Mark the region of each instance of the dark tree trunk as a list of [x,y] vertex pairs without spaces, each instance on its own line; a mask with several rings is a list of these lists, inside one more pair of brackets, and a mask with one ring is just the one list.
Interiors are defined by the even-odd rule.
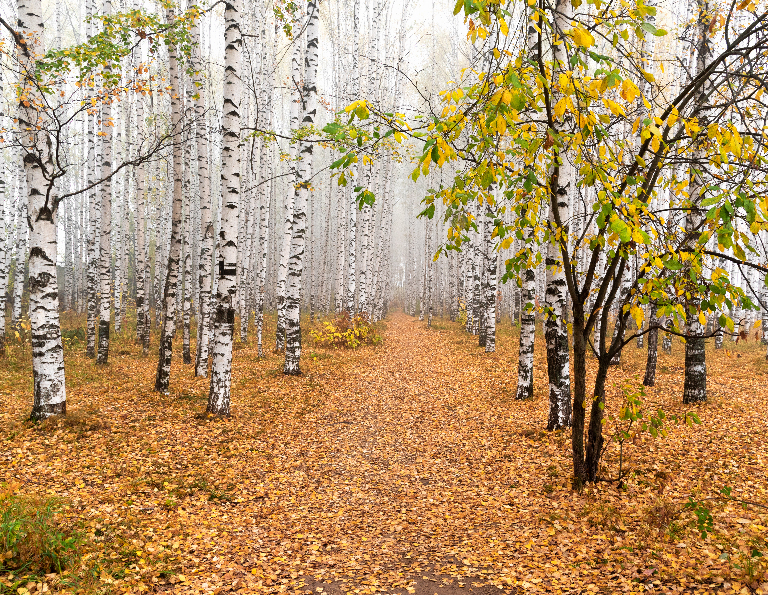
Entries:
[[648,350],[645,374],[643,382],[644,386],[652,387],[655,386],[655,379],[657,362],[658,344],[658,321],[656,317],[656,306],[651,303],[650,312],[649,328],[648,337]]
[[587,480],[584,452],[585,403],[586,397],[586,357],[587,341],[583,329],[584,320],[583,314],[576,312],[574,317],[573,330],[574,350],[573,359],[574,375],[572,425],[572,452],[575,483],[574,487],[580,488]]
[[610,359],[604,354],[599,360],[598,369],[595,381],[594,396],[591,407],[585,465],[586,473],[586,481],[595,482],[597,478],[599,464],[604,441],[602,433],[602,425],[604,413],[605,395],[605,385],[610,364]]

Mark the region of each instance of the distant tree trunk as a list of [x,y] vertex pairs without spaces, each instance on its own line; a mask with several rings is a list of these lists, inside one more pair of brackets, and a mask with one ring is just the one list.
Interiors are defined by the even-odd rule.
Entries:
[[488,284],[487,266],[489,255],[490,232],[486,236],[486,231],[489,226],[487,219],[481,208],[478,212],[478,225],[480,229],[478,236],[479,258],[478,262],[479,266],[480,290],[478,296],[477,306],[476,310],[478,313],[478,346],[482,347],[486,347],[486,337],[488,310],[487,311],[486,295]]
[[[141,164],[135,169],[136,183],[136,298],[137,320],[137,337],[141,344],[144,356],[148,354],[150,334],[149,301],[147,297],[145,288],[149,279],[148,270],[146,260],[146,228],[145,216],[147,187],[146,182],[146,164]],[[144,134],[144,118],[143,101],[141,97],[136,96],[136,116],[139,139]]]
[[[18,114],[20,138],[24,153],[23,160],[27,183],[27,223],[30,227],[29,285],[30,289],[29,311],[32,352],[33,386],[33,405],[30,419],[39,420],[53,415],[66,413],[65,371],[59,317],[59,306],[56,263],[57,252],[56,199],[55,192],[48,193],[48,179],[53,171],[51,140],[44,128],[46,115],[35,108],[44,101],[34,79],[36,57],[45,53],[42,45],[44,27],[40,0],[18,0],[19,32],[26,44],[19,54],[21,70],[23,95],[29,97],[29,101],[20,102]],[[17,270],[16,283],[20,281]]]
[[764,345],[768,345],[768,287],[764,283],[761,292],[761,320],[762,336],[761,343]]
[[[284,373],[290,375],[300,374],[301,335],[300,318],[301,292],[304,263],[306,223],[306,212],[312,175],[313,142],[301,142],[300,147],[301,158],[297,182],[292,227],[292,237],[286,296],[286,351]],[[303,127],[313,127],[316,116],[316,110],[319,27],[319,10],[316,0],[307,0],[308,21],[306,32],[306,47],[304,77],[304,86],[301,96],[303,104]]]
[[337,211],[336,221],[338,222],[336,231],[337,235],[337,242],[336,247],[337,251],[336,262],[335,305],[335,313],[340,314],[344,308],[344,275],[346,235],[345,204],[343,191],[338,190],[337,193]]
[[[106,179],[101,185],[100,258],[99,332],[98,339],[97,364],[106,365],[108,361],[110,340],[111,304],[111,262],[112,258],[111,243],[112,211],[112,182],[108,177],[112,172],[112,132],[113,128],[112,113],[112,106],[108,98],[102,103],[101,116],[102,151],[101,168],[101,176]],[[111,0],[104,0],[103,9],[105,15],[112,15],[112,9]]]
[[[520,332],[518,379],[516,398],[521,400],[533,398],[533,363],[535,336],[535,294],[536,280],[535,269],[529,268],[522,272]],[[528,228],[525,233],[530,237],[533,233],[532,229]]]
[[496,303],[498,259],[499,253],[493,249],[493,241],[492,236],[494,227],[493,223],[494,219],[494,215],[489,204],[486,214],[486,218],[484,228],[484,248],[486,255],[486,288],[484,297],[485,307],[485,349],[486,353],[490,353],[495,352],[496,336]]
[[432,234],[433,222],[429,219],[425,221],[425,263],[426,267],[425,286],[425,303],[427,322],[427,327],[431,329],[433,298],[433,279],[434,279],[432,255]]
[[[182,238],[181,231],[183,203],[182,182],[182,146],[180,142],[174,142],[172,156],[173,193],[171,213],[171,233],[163,295],[163,315],[160,333],[159,353],[155,384],[155,390],[165,395],[169,392],[173,337],[175,332],[177,300],[179,288],[179,270]],[[169,73],[171,85],[171,124],[174,134],[181,135],[182,122],[179,72],[176,48],[172,44],[169,48]],[[175,17],[173,9],[168,8],[166,12],[168,22],[172,22]]]
[[[294,220],[295,198],[295,188],[289,187],[286,194],[281,254],[276,288],[278,316],[276,331],[275,351],[280,352],[285,349],[286,297],[289,262],[293,235],[292,225]],[[296,42],[292,58],[292,79],[290,117],[290,127],[293,131],[299,127],[299,123],[301,103],[301,90],[296,87],[300,84],[301,76],[301,61],[302,51],[301,44]],[[292,143],[289,150],[291,158],[291,167],[295,168],[294,175],[298,177],[298,166],[297,161],[299,154],[297,143]]]
[[197,145],[197,161],[200,201],[200,253],[198,263],[198,321],[195,372],[196,377],[207,377],[209,360],[212,277],[212,264],[214,244],[214,228],[212,220],[212,208],[210,175],[208,163],[209,159],[208,130],[206,123],[205,93],[202,92],[203,81],[202,76],[203,66],[201,57],[199,20],[195,19],[191,31],[192,45],[192,57],[195,71],[193,83],[197,91],[194,101],[196,141]]
[[184,144],[184,161],[185,165],[182,191],[185,205],[183,219],[183,311],[183,325],[182,352],[183,364],[191,364],[190,339],[191,309],[191,278],[192,274],[191,239],[192,234],[191,217],[192,202],[191,147],[191,138],[185,133]]
[[658,320],[656,316],[656,305],[652,303],[649,306],[650,319],[649,317],[648,346],[648,352],[644,379],[642,384],[651,387],[655,386],[655,380],[657,361],[658,337]]
[[[10,235],[11,229],[6,220],[6,205],[9,210],[11,205],[10,194],[7,190],[5,164],[0,160],[0,357],[5,355],[5,330],[6,297],[11,261],[11,254],[12,248]],[[5,126],[5,116],[0,109],[0,127]],[[0,74],[0,84],[2,84],[2,74]]]
[[220,261],[216,295],[216,308],[214,317],[213,350],[211,380],[207,411],[213,415],[228,416],[230,412],[232,354],[237,286],[236,281],[238,210],[240,195],[240,105],[242,93],[241,66],[242,38],[240,28],[240,0],[226,0],[225,5],[225,69],[223,98],[224,102],[222,124],[223,139],[222,144],[222,176],[223,196],[221,214],[221,229],[219,237]]
[[[114,329],[117,334],[121,333],[122,325],[121,309],[123,286],[123,224],[125,212],[125,195],[123,186],[124,172],[119,172],[113,177],[116,203],[113,207],[116,212],[116,219],[113,226],[114,242],[114,255],[113,268],[114,272],[113,283],[114,317]],[[118,162],[123,160],[121,153],[124,147],[122,133],[123,119],[123,104],[119,103],[112,112],[115,135],[112,159]]]
[[[267,146],[261,160],[264,181],[259,186],[259,205],[260,212],[259,235],[259,248],[256,313],[256,325],[258,352],[258,357],[263,357],[263,336],[264,308],[267,267],[268,247],[270,227],[270,212],[274,163],[274,153],[272,147]],[[262,55],[262,71],[267,79],[262,81],[261,90],[261,103],[264,107],[264,118],[266,126],[272,127],[273,113],[271,98],[271,91],[273,83],[273,75],[267,73],[273,70],[267,60],[266,51]],[[265,19],[262,23],[262,39],[266,41]],[[278,36],[276,31],[272,44],[277,44]]]
[[715,342],[714,340],[716,350],[722,349],[723,345],[723,333],[717,316],[716,315],[714,324]]
[[[27,219],[28,207],[28,201],[22,198],[19,201],[17,210],[16,231],[16,242],[17,246],[16,255],[16,261],[14,273],[13,296],[11,319],[12,327],[17,330],[21,321],[24,286],[27,278],[27,256],[29,244],[29,226],[25,224]],[[19,196],[22,196],[28,184],[19,179]]]

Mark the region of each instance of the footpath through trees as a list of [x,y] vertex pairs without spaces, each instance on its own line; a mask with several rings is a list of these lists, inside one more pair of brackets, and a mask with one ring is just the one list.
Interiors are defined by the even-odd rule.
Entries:
[[[508,324],[500,324],[496,354],[486,354],[458,324],[435,319],[431,328],[400,312],[390,317],[383,345],[351,351],[309,349],[303,377],[284,377],[280,354],[257,360],[255,345],[235,349],[231,419],[206,418],[207,382],[176,369],[170,396],[153,392],[154,368],[133,341],[116,339],[108,368],[94,368],[79,351],[67,355],[70,415],[34,425],[27,423],[29,360],[13,350],[0,365],[0,437],[3,441],[3,475],[17,493],[62,497],[65,521],[86,535],[87,564],[98,564],[99,581],[117,592],[138,592],[140,582],[163,593],[296,592],[423,593],[641,592],[648,585],[660,592],[692,592],[690,588],[739,590],[752,579],[735,565],[754,539],[764,539],[767,511],[711,501],[715,529],[703,540],[684,505],[691,495],[702,500],[716,495],[718,487],[732,485],[736,497],[768,504],[766,424],[761,405],[768,371],[759,346],[739,345],[711,356],[713,387],[709,402],[696,409],[703,425],[671,427],[666,439],[641,435],[624,447],[625,487],[604,481],[573,492],[569,431],[544,432],[548,411],[545,350],[537,345],[533,401],[515,401],[517,344]],[[683,414],[679,398],[684,362],[680,344],[673,355],[660,354],[658,383],[644,398],[648,409]],[[623,387],[641,369],[646,352],[629,347],[609,378],[607,419],[617,415]],[[618,446],[610,442],[601,477],[617,477]],[[608,437],[616,429],[609,420],[605,432]]]

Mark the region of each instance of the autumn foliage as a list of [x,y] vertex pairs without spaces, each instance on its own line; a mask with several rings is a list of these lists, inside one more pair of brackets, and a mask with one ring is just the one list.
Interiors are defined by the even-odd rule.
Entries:
[[368,316],[364,313],[359,313],[350,318],[349,312],[345,311],[330,320],[323,323],[319,329],[310,331],[310,336],[316,345],[325,347],[354,349],[364,345],[377,345],[381,340],[376,328],[370,321]]

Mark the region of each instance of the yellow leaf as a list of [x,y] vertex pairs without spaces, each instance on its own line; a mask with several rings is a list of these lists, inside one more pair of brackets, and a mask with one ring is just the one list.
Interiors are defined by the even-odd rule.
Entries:
[[625,114],[624,110],[622,106],[616,102],[606,98],[603,98],[603,102],[614,115],[624,116]]
[[637,87],[633,82],[628,79],[624,79],[622,83],[621,92],[621,97],[626,101],[631,103],[639,93],[639,89]]
[[637,328],[641,328],[642,324],[644,320],[644,310],[636,305],[633,305],[630,310],[630,313],[637,324]]
[[561,119],[565,111],[567,103],[565,96],[558,101],[554,107],[553,111],[556,119]]
[[589,32],[584,29],[580,27],[573,28],[572,35],[574,41],[578,46],[587,48],[594,45],[595,41],[594,37]]
[[703,312],[699,312],[698,319],[699,322],[702,326],[706,326],[706,318]]
[[499,25],[501,32],[505,37],[508,36],[508,27],[504,19],[500,17],[499,21]]
[[495,124],[496,122],[496,129],[499,134],[504,134],[506,129],[506,122],[504,118],[501,114],[499,114],[496,119]]

